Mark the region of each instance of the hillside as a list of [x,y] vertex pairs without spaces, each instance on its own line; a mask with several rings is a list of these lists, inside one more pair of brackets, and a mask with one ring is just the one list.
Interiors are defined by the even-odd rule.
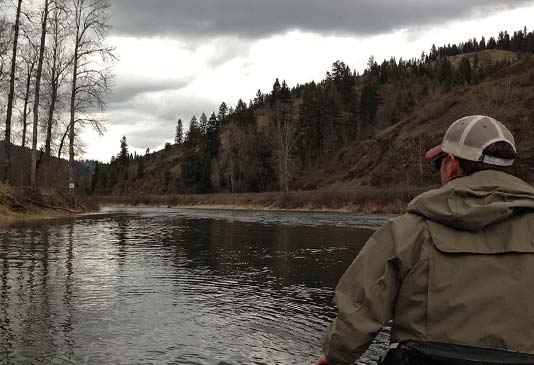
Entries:
[[439,144],[444,132],[454,120],[467,115],[486,113],[506,123],[516,136],[519,154],[513,172],[534,183],[534,113],[534,56],[502,50],[483,50],[427,62],[385,60],[382,65],[372,64],[361,77],[354,74],[341,62],[334,63],[332,74],[319,84],[312,83],[295,87],[290,91],[285,84],[275,84],[271,94],[261,94],[248,106],[240,101],[235,110],[222,117],[201,117],[199,123],[195,120],[183,144],[167,145],[165,149],[142,156],[129,156],[126,150],[109,164],[100,164],[95,173],[96,178],[92,191],[101,195],[132,196],[227,192],[262,192],[279,190],[276,144],[270,121],[274,108],[289,100],[294,115],[298,115],[299,121],[289,186],[290,190],[369,191],[384,189],[408,192],[403,199],[409,199],[416,190],[440,183],[437,174],[422,156],[427,149]]
[[[55,156],[47,157],[40,151],[37,152],[38,180],[39,187],[46,189],[52,189],[63,192],[68,191],[68,161],[63,158],[59,159]],[[14,186],[24,186],[29,184],[30,178],[31,148],[11,144],[12,164],[17,167],[12,173],[10,180]],[[85,191],[90,183],[91,178],[94,168],[94,163],[91,161],[75,161],[74,172],[78,179],[79,186]],[[5,152],[4,141],[0,140],[0,161],[3,161]],[[4,171],[0,171],[1,176]]]
[[523,57],[520,61],[504,69],[477,85],[458,88],[448,93],[436,97],[425,103],[417,105],[414,112],[397,124],[377,131],[375,135],[363,141],[357,141],[348,145],[335,155],[333,159],[323,163],[316,169],[308,171],[295,182],[295,187],[305,189],[322,189],[326,188],[345,189],[355,189],[364,186],[387,187],[438,184],[439,180],[430,163],[420,157],[428,149],[440,143],[443,135],[450,124],[455,120],[467,115],[486,113],[505,123],[515,135],[519,155],[514,167],[514,173],[530,182],[534,182],[534,86],[534,57]]
[[510,51],[502,50],[482,50],[484,51],[466,53],[449,57],[449,59],[453,67],[459,67],[462,58],[467,57],[472,64],[477,63],[481,65],[487,65],[505,60],[515,61],[518,57],[518,53]]

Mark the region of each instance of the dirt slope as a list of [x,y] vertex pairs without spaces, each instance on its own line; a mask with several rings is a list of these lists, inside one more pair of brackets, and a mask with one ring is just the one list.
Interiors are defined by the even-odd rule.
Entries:
[[295,183],[294,187],[304,189],[327,189],[346,190],[357,189],[363,186],[371,186],[389,188],[393,187],[438,184],[438,179],[429,162],[421,158],[423,152],[440,143],[443,135],[450,124],[457,119],[467,115],[486,113],[505,123],[514,133],[519,153],[513,173],[534,183],[534,57],[523,56],[520,60],[478,85],[456,89],[446,94],[436,96],[424,105],[417,105],[415,112],[400,122],[377,132],[373,137],[352,143],[339,152],[334,158],[327,161],[317,169],[305,172]]

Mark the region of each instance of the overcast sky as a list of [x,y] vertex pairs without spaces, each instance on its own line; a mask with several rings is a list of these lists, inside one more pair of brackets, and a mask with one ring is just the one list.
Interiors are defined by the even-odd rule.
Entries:
[[341,60],[357,71],[363,71],[368,58],[373,54],[378,61],[392,56],[405,58],[418,57],[434,44],[457,43],[468,39],[495,36],[501,30],[516,31],[526,26],[529,31],[534,27],[534,1],[454,0],[156,0],[112,0],[111,21],[113,29],[108,39],[109,43],[116,46],[119,59],[115,66],[116,84],[105,113],[107,132],[102,138],[87,130],[83,137],[86,147],[86,157],[106,161],[119,152],[121,136],[126,135],[132,152],[143,153],[148,148],[154,151],[173,141],[176,123],[179,117],[187,124],[193,115],[215,112],[222,101],[234,106],[240,97],[247,102],[254,97],[258,89],[269,93],[276,78],[285,79],[290,87],[300,83],[322,80],[334,61]]

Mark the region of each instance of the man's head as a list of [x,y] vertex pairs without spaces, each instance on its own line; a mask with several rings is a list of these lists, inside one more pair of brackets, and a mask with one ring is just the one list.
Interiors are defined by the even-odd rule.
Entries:
[[490,169],[501,170],[512,165],[517,154],[513,136],[506,126],[493,118],[481,115],[475,115],[462,118],[454,122],[446,132],[441,145],[437,146],[426,153],[426,158],[433,159],[440,172],[441,182],[444,184],[460,176],[469,175],[478,171]]

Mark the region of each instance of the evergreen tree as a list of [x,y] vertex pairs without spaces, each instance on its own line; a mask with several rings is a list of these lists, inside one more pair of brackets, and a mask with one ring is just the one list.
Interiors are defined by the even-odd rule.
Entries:
[[460,62],[460,64],[458,70],[458,82],[462,84],[464,83],[471,84],[472,82],[472,69],[471,64],[468,57],[463,57]]
[[299,134],[301,137],[298,142],[298,154],[302,163],[306,166],[311,167],[314,161],[320,157],[323,145],[323,136],[322,121],[324,117],[322,111],[326,110],[320,103],[320,99],[318,95],[321,92],[314,82],[305,86],[303,91],[302,102],[299,112]]
[[206,114],[204,112],[201,114],[199,128],[200,129],[200,133],[204,135],[205,134],[207,133],[208,121]]
[[[340,98],[344,108],[348,108],[351,101],[353,101],[355,94],[353,78],[351,74],[350,68],[345,63],[338,60],[332,66],[332,80],[335,85]],[[388,68],[384,67],[383,69],[385,70]]]
[[220,124],[222,124],[225,120],[228,114],[228,108],[226,103],[224,102],[222,102],[219,108],[219,111],[217,117]]
[[181,119],[178,119],[175,136],[175,144],[182,144],[184,139],[183,132],[183,124]]
[[279,100],[284,103],[288,103],[291,99],[291,93],[287,85],[285,80],[283,80],[282,85],[280,89],[279,96]]
[[262,90],[258,89],[256,96],[253,102],[253,105],[256,107],[263,107],[264,103],[264,96],[261,91]]
[[275,104],[277,102],[276,101],[280,100],[281,92],[281,86],[278,78],[276,78],[274,85],[273,83],[273,88],[271,92],[270,98],[269,102],[270,101],[271,106]]
[[360,98],[359,109],[360,118],[364,126],[374,126],[376,118],[376,114],[378,110],[379,100],[377,89],[376,85],[371,82],[367,82],[364,86],[362,93]]
[[240,99],[237,103],[236,108],[231,118],[239,127],[243,128],[252,125],[254,126],[256,124],[256,120],[253,109],[247,107],[247,104]]
[[438,64],[438,68],[437,72],[438,80],[442,85],[443,83],[446,87],[450,87],[451,83],[452,83],[453,73],[452,65],[448,59],[444,58],[444,59],[440,60]]
[[201,136],[200,129],[196,116],[193,116],[190,122],[190,125],[189,130],[186,135],[184,143],[188,145],[189,148],[191,148],[195,149],[199,145]]
[[486,48],[486,41],[484,37],[483,36],[479,44],[479,50],[485,50]]
[[487,49],[494,49],[498,46],[497,45],[496,41],[494,37],[490,37],[490,38],[487,45]]
[[220,144],[220,132],[219,123],[216,116],[214,112],[213,112],[208,121],[207,126],[207,147],[209,154],[211,158],[215,158],[218,156]]
[[117,160],[118,160],[119,165],[124,168],[124,167],[128,167],[129,163],[129,156],[127,140],[125,136],[123,136],[120,141],[120,152]]

